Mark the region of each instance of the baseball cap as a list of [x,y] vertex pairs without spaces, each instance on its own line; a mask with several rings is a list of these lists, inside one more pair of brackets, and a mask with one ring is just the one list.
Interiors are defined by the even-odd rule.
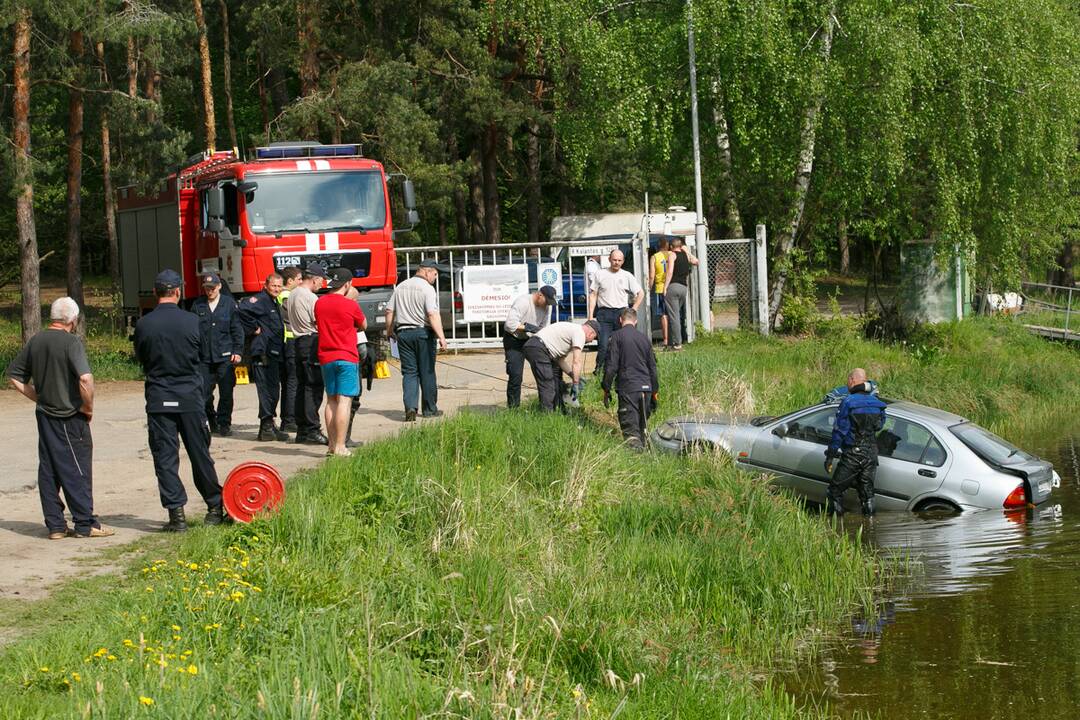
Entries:
[[420,262],[418,268],[438,269],[438,265],[436,261],[431,259],[425,259]]
[[321,263],[315,262],[310,262],[303,270],[303,277],[308,278],[314,277],[327,278],[328,276],[326,268]]
[[330,268],[328,278],[328,289],[335,290],[343,286],[352,283],[353,275],[351,271],[342,267]]
[[557,294],[555,288],[550,285],[545,285],[539,288],[539,292],[545,297],[546,305],[551,305],[555,303],[557,298]]
[[221,280],[217,273],[213,272],[206,272],[201,275],[201,281],[203,286],[212,286],[221,285]]
[[154,288],[158,291],[167,291],[179,288],[182,284],[182,279],[178,272],[171,269],[164,269],[156,275],[154,282]]

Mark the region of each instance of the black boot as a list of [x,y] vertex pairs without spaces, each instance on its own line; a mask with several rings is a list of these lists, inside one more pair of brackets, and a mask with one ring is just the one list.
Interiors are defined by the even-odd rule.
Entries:
[[208,506],[208,510],[204,518],[204,523],[209,526],[213,526],[222,525],[225,521],[225,517],[222,505],[215,505],[213,506]]
[[169,518],[169,522],[163,526],[162,531],[167,532],[185,532],[188,528],[186,521],[185,513],[183,508],[168,509]]
[[832,492],[831,489],[827,490],[826,503],[826,511],[831,515],[838,517],[842,517],[844,514],[843,499],[842,495],[838,495]]
[[874,500],[872,497],[862,501],[861,506],[862,513],[864,517],[873,517],[875,514],[875,507]]
[[274,440],[274,429],[272,420],[268,419],[260,420],[260,425],[257,437],[257,441],[264,442]]
[[276,425],[271,421],[270,423],[270,427],[273,433],[274,439],[280,441],[288,441],[290,438],[288,433],[283,430],[283,428]]

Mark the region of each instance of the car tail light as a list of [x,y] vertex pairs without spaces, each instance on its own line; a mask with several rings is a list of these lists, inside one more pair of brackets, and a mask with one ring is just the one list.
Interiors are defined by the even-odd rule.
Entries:
[[463,298],[461,293],[456,290],[453,294],[453,306],[455,311],[462,312],[463,310]]
[[1008,496],[1003,503],[1003,509],[1017,509],[1026,507],[1027,503],[1027,499],[1024,484],[1020,483]]

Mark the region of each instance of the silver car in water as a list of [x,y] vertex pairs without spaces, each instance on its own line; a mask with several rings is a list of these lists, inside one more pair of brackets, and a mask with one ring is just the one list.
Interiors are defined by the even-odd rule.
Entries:
[[[1050,463],[1030,454],[957,415],[906,401],[887,401],[886,422],[878,435],[879,463],[874,487],[878,510],[953,511],[980,509],[1014,510],[1044,503],[1061,481]],[[780,417],[764,416],[741,420],[727,416],[683,417],[668,420],[655,430],[651,439],[654,447],[673,452],[685,452],[697,449],[716,449],[729,455],[739,468],[772,474],[779,485],[788,487],[812,501],[824,504],[828,478],[824,466],[824,454],[831,437],[838,404],[834,402],[815,405]],[[859,508],[854,489],[845,495],[845,507]]]

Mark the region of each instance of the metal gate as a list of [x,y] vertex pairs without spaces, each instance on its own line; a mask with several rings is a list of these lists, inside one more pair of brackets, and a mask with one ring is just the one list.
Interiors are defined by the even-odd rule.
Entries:
[[696,285],[691,290],[691,296],[702,325],[707,330],[753,329],[766,336],[769,331],[767,293],[766,233],[764,225],[758,225],[756,239],[726,239],[706,240],[705,252],[700,253]]
[[502,327],[504,314],[486,314],[476,308],[477,285],[471,280],[483,276],[485,267],[496,274],[506,266],[524,266],[524,270],[510,269],[519,282],[523,274],[527,276],[528,291],[532,292],[545,284],[555,286],[559,299],[550,320],[583,322],[587,318],[590,257],[599,257],[598,268],[613,248],[622,250],[626,257],[626,269],[633,272],[644,287],[647,282],[647,264],[640,261],[642,241],[637,237],[618,237],[556,242],[410,247],[397,247],[398,283],[412,275],[422,260],[434,260],[438,265],[438,278],[435,286],[438,294],[442,323],[449,347],[455,349],[502,348]]

